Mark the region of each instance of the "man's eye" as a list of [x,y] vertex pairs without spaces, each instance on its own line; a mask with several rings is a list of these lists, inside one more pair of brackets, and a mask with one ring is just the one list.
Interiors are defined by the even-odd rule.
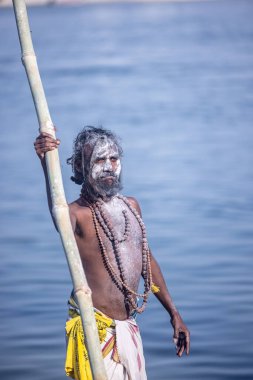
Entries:
[[104,162],[106,160],[103,158],[98,158],[98,160],[97,158],[95,162],[99,164]]
[[111,157],[111,161],[114,162],[116,162],[118,158],[116,157]]

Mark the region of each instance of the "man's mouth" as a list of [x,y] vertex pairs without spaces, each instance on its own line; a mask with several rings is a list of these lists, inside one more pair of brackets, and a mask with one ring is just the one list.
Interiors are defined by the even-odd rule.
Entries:
[[108,173],[101,175],[100,179],[104,180],[105,179],[112,179],[112,180],[116,178],[115,174],[113,173]]
[[101,180],[107,182],[114,182],[115,180],[115,176],[105,176],[107,177],[102,177]]

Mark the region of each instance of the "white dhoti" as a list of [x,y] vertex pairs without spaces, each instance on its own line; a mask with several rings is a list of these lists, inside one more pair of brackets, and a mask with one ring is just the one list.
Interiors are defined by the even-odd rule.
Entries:
[[[144,359],[142,342],[138,326],[135,319],[132,318],[122,321],[115,320],[115,329],[108,328],[107,331],[106,341],[108,341],[114,333],[116,336],[116,346],[119,362],[115,361],[112,354],[113,350],[104,358],[105,367],[107,372],[108,380],[146,380],[147,378],[145,368],[145,359]],[[106,343],[106,342],[102,346],[102,350]]]

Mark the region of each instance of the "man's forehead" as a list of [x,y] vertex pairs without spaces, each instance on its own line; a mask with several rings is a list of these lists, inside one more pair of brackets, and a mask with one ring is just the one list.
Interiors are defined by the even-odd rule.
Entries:
[[103,138],[99,139],[98,139],[94,147],[93,153],[92,154],[92,158],[103,155],[110,154],[118,154],[119,152],[118,148],[114,141],[108,138]]

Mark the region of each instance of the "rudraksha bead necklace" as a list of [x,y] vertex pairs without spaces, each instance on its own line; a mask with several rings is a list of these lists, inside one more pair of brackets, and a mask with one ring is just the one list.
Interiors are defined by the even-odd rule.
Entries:
[[[152,286],[152,279],[150,255],[146,234],[145,226],[140,216],[137,211],[123,195],[117,195],[117,198],[121,199],[135,217],[142,231],[142,273],[144,281],[144,294],[137,293],[128,286],[120,254],[120,244],[128,239],[130,230],[130,222],[127,214],[127,210],[122,210],[125,222],[125,226],[123,235],[121,239],[117,238],[113,227],[102,208],[103,201],[98,200],[97,202],[89,205],[92,213],[95,229],[105,266],[113,280],[124,295],[126,302],[131,305],[133,309],[140,313],[144,311],[147,302],[148,296]],[[99,225],[101,226],[105,234],[110,241],[111,242],[117,265],[119,270],[119,275],[111,263],[99,231]],[[135,297],[143,298],[142,306],[138,306]]]

